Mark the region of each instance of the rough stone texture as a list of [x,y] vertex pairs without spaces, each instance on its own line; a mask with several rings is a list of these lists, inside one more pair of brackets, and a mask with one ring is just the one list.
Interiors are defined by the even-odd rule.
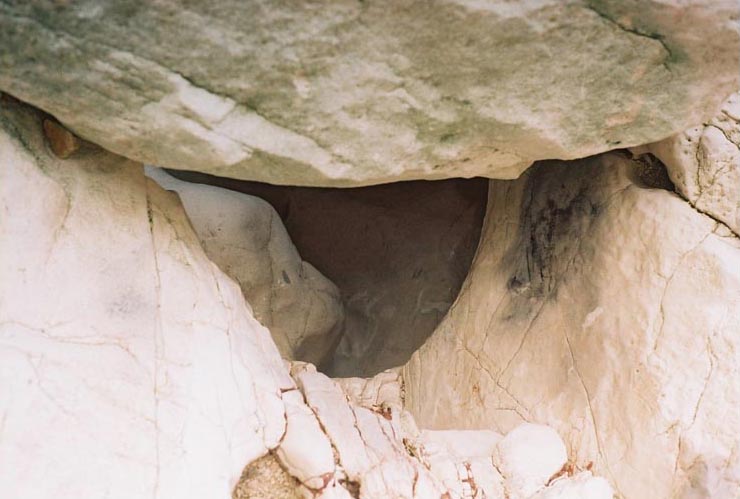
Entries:
[[479,239],[486,205],[488,182],[484,179],[407,182],[351,189],[336,189],[274,186],[187,172],[174,172],[179,178],[223,187],[263,198],[275,207],[302,256],[314,265],[340,289],[346,317],[342,339],[332,360],[320,368],[333,376],[371,376],[383,370],[404,364],[437,327],[457,295],[470,267]]
[[709,121],[660,142],[633,149],[634,154],[652,153],[666,165],[668,172],[678,192],[699,210],[724,223],[736,233],[740,235],[740,93],[734,93],[724,102],[719,113]]
[[537,496],[551,489],[556,490],[551,497],[569,497],[569,493],[588,499],[612,499],[612,490],[606,479],[593,477],[586,471],[576,481],[557,472],[566,464],[566,451],[562,441],[550,428],[528,424],[515,429],[505,436],[489,430],[467,431],[419,431],[411,415],[403,409],[402,387],[398,373],[387,371],[369,379],[350,378],[333,381],[315,370],[311,365],[294,363],[291,372],[311,408],[318,418],[341,462],[341,471],[347,475],[338,481],[361,484],[358,497],[470,498],[523,499]]
[[489,194],[489,212],[480,247],[462,292],[442,324],[404,368],[406,406],[425,428],[493,428],[503,433],[526,421],[551,424],[566,441],[574,469],[592,469],[607,476],[624,499],[695,497],[735,497],[740,487],[740,411],[740,317],[740,242],[725,226],[698,212],[673,192],[642,187],[637,164],[622,154],[610,154],[571,163],[547,162],[533,168],[517,181],[492,181]]
[[302,499],[298,489],[298,481],[282,468],[277,458],[271,454],[267,454],[246,466],[232,494],[232,499]]
[[294,359],[321,364],[333,355],[343,327],[344,314],[338,289],[308,262],[302,260],[280,219],[273,208],[261,199],[212,186],[189,183],[176,179],[160,169],[147,166],[146,173],[163,187],[177,192],[207,256],[239,284],[255,316],[271,333],[283,358]]
[[[349,499],[494,497],[486,491],[502,490],[512,478],[495,470],[515,470],[504,453],[488,445],[467,445],[462,437],[448,459],[459,473],[449,486],[431,470],[412,417],[402,410],[402,389],[397,373],[384,373],[376,379],[332,381],[308,364],[285,365],[268,331],[253,318],[239,288],[206,257],[178,199],[144,176],[143,166],[86,145],[67,162],[53,157],[44,146],[40,116],[5,101],[0,109],[0,276],[0,432],[0,497],[32,499],[94,497],[171,499],[296,497]],[[490,431],[466,433],[470,442],[497,442]],[[353,399],[375,401],[369,408],[349,401]],[[559,484],[540,481],[538,493]],[[534,448],[546,448],[553,443],[544,441]]]
[[119,154],[151,164],[197,170],[230,177],[303,185],[359,185],[407,179],[470,176],[514,178],[536,159],[582,157],[617,147],[634,146],[663,139],[711,116],[721,101],[738,87],[738,3],[734,0],[578,0],[521,2],[470,0],[356,2],[329,0],[307,3],[222,1],[218,2],[86,0],[72,2],[4,0],[0,5],[0,88],[52,114],[77,134]]
[[3,214],[0,220],[0,413],[2,436],[0,448],[0,497],[36,498],[67,497],[156,498],[189,497],[228,497],[245,464],[278,445],[286,427],[281,392],[293,386],[268,332],[250,316],[239,288],[205,257],[175,194],[167,193],[145,177],[141,166],[93,148],[78,151],[74,159],[62,161],[46,152],[39,117],[6,104],[0,111],[0,195]]

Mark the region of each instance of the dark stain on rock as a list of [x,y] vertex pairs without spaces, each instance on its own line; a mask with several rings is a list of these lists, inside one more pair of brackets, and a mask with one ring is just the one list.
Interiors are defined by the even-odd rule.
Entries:
[[671,192],[675,192],[675,186],[668,174],[665,164],[658,158],[652,154],[648,153],[633,157],[634,167],[632,171],[632,179],[635,184],[642,188],[664,189]]
[[[538,165],[530,176],[527,187],[528,195],[525,203],[520,236],[524,249],[520,246],[516,249],[518,261],[515,272],[509,280],[509,289],[520,292],[525,289],[528,297],[543,297],[553,293],[561,276],[575,255],[580,239],[598,213],[598,208],[589,200],[587,183],[579,182],[576,174],[577,167],[562,168],[560,172],[553,172],[554,165],[547,165],[547,171]],[[549,180],[558,177],[563,174],[565,180],[560,189],[552,189],[552,184]]]

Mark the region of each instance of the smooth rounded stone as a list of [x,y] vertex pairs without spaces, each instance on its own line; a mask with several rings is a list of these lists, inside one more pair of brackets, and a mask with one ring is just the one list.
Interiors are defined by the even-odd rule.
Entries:
[[515,178],[536,159],[584,157],[611,149],[655,142],[708,118],[738,83],[738,34],[734,20],[740,9],[735,0],[693,0],[681,3],[658,0],[552,0],[517,2],[469,0],[355,2],[330,0],[306,3],[222,0],[218,2],[85,0],[72,2],[13,2],[0,5],[0,88],[52,114],[75,133],[114,152],[149,164],[203,171],[222,176],[292,185],[355,186],[409,179],[463,177]]
[[406,182],[350,189],[336,189],[277,186],[217,177],[191,172],[172,171],[178,178],[226,188],[265,199],[276,209],[302,257],[309,261],[340,289],[345,312],[344,331],[333,358],[320,368],[333,377],[372,376],[384,370],[403,365],[431,334],[443,318],[456,298],[469,269],[477,247],[486,207],[488,182],[484,179],[453,179],[431,182],[426,181]]
[[662,141],[633,149],[634,154],[652,153],[664,163],[677,191],[696,208],[728,226],[736,234],[740,234],[740,93],[733,93],[723,104],[718,114],[703,124],[689,129]]
[[525,423],[515,428],[496,443],[496,453],[494,459],[497,463],[497,468],[506,479],[506,489],[512,499],[527,498],[546,486],[548,482],[567,462],[567,451],[564,443],[555,430],[547,426]]
[[575,162],[547,162],[534,167],[517,181],[492,181],[489,192],[489,209],[476,258],[458,299],[442,323],[402,370],[405,387],[405,406],[423,429],[492,429],[505,434],[523,422],[549,424],[564,439],[574,469],[592,469],[609,480],[617,495],[626,499],[692,497],[732,497],[737,491],[739,460],[737,449],[740,420],[740,386],[737,381],[740,370],[740,241],[721,224],[699,212],[673,192],[645,187],[639,180],[641,164],[622,154],[611,153]]
[[192,224],[208,257],[239,284],[256,318],[269,329],[283,357],[290,360],[298,359],[319,365],[332,355],[342,332],[344,315],[339,289],[308,262],[302,260],[275,210],[266,202],[258,198],[213,186],[186,182],[176,179],[157,167],[146,166],[146,174],[165,188],[177,192]]

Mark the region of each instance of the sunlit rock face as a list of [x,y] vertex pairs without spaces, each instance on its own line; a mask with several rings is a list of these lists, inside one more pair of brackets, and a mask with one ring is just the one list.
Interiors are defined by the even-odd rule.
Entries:
[[53,156],[42,138],[42,118],[12,100],[0,100],[0,200],[4,215],[0,220],[0,347],[0,497],[32,499],[96,497],[127,498],[366,498],[557,497],[611,499],[609,482],[568,461],[568,449],[552,429],[536,425],[523,425],[504,435],[487,428],[481,431],[455,432],[420,431],[404,406],[404,386],[398,372],[386,371],[371,379],[330,379],[308,364],[283,362],[269,332],[254,319],[238,285],[207,258],[176,194],[167,192],[144,175],[143,166],[84,143],[64,161]]
[[292,185],[356,186],[409,179],[483,176],[514,179],[536,159],[579,158],[612,149],[657,141],[711,117],[722,100],[738,86],[738,6],[735,0],[646,1],[642,0],[490,1],[445,0],[432,3],[388,0],[379,2],[325,1],[306,3],[226,0],[217,2],[98,0],[66,2],[46,1],[0,4],[0,88],[52,114],[79,135],[114,152],[149,164],[202,171],[223,176]]
[[738,446],[740,394],[740,240],[723,224],[699,212],[674,192],[651,188],[641,170],[645,164],[629,159],[629,153],[612,153],[576,162],[543,162],[515,181],[491,181],[488,212],[479,250],[461,294],[440,327],[402,370],[406,385],[406,406],[424,428],[485,428],[492,424],[503,433],[524,422],[548,422],[563,436],[576,463],[594,462],[594,469],[610,478],[618,495],[625,498],[734,497],[740,485]]
[[662,141],[633,149],[636,154],[651,153],[663,162],[678,192],[699,210],[721,222],[740,235],[740,93],[733,93],[723,104],[716,116],[704,123]]

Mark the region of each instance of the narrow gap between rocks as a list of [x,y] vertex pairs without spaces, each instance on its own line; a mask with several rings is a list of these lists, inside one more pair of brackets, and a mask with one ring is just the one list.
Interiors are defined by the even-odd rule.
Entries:
[[478,244],[487,202],[488,180],[480,178],[433,181],[412,181],[357,188],[322,188],[281,186],[217,177],[196,172],[167,170],[171,175],[186,182],[207,184],[262,198],[276,210],[302,258],[314,266],[339,288],[344,314],[342,333],[333,353],[319,368],[328,375],[336,377],[371,376],[383,370],[404,364],[432,333],[456,298],[469,269]]

